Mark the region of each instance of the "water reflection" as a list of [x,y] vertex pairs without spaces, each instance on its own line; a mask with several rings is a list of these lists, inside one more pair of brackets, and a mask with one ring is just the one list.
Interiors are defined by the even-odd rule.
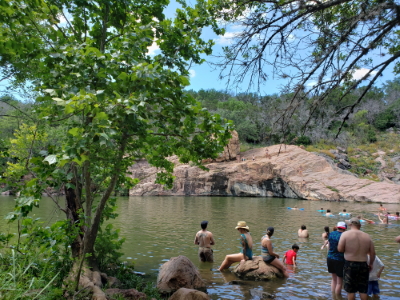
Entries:
[[[335,215],[345,208],[354,215],[363,214],[366,218],[379,221],[374,215],[378,210],[379,204],[364,203],[305,201],[290,199],[268,198],[196,197],[132,197],[118,199],[118,209],[119,217],[113,223],[121,229],[120,236],[127,238],[123,250],[126,260],[134,263],[137,271],[144,272],[155,280],[159,267],[170,258],[180,255],[186,255],[198,268],[202,276],[208,285],[208,293],[212,299],[262,299],[263,295],[272,295],[279,299],[333,299],[330,290],[331,277],[326,268],[326,249],[320,250],[323,241],[321,237],[325,226],[334,227],[338,221],[349,217],[326,217],[316,210],[330,208]],[[237,282],[236,276],[231,271],[221,272],[216,271],[226,254],[240,252],[239,236],[234,228],[240,219],[247,222],[254,240],[253,253],[260,256],[261,240],[267,227],[272,226],[276,229],[273,238],[274,249],[281,257],[296,242],[300,247],[297,257],[298,267],[290,271],[290,276],[287,280],[279,279],[268,282]],[[377,253],[385,266],[380,283],[381,295],[380,299],[387,300],[399,299],[400,283],[400,273],[398,262],[400,258],[399,245],[394,242],[394,237],[400,234],[400,221],[392,221],[390,225],[379,225],[367,224],[362,226],[362,230],[370,234],[375,243]],[[213,232],[216,242],[214,249],[215,263],[200,263],[197,256],[197,247],[193,242],[202,220],[209,220],[208,230]],[[45,221],[63,217],[62,213],[55,214],[56,210],[50,199],[44,199],[39,210],[34,208],[35,216],[42,216]],[[13,230],[2,218],[15,206],[12,197],[2,196],[0,200],[0,231]],[[310,238],[299,238],[296,233],[302,224],[307,226]],[[400,204],[386,204],[388,211],[400,211]],[[286,209],[295,206],[304,208],[304,211]]]

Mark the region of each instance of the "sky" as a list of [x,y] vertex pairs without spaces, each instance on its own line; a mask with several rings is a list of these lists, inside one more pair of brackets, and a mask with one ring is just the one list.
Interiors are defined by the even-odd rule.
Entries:
[[[230,93],[234,94],[248,91],[248,84],[244,82],[228,89],[227,84],[227,79],[220,79],[220,70],[211,64],[217,61],[216,55],[217,56],[222,54],[222,47],[229,46],[232,42],[232,37],[241,31],[238,26],[227,26],[224,36],[217,36],[211,29],[207,28],[203,29],[202,37],[205,39],[212,39],[215,43],[212,56],[204,56],[207,62],[206,62],[201,65],[192,65],[190,72],[191,76],[190,81],[191,83],[188,89],[192,89],[197,91],[201,89],[213,89],[230,92]],[[263,95],[279,94],[280,90],[286,83],[284,80],[272,77],[272,70],[267,70],[271,77],[260,88],[260,93]],[[387,69],[384,73],[377,81],[376,85],[380,86],[388,80],[393,80],[394,76],[392,72],[393,66]],[[173,18],[175,14],[175,9],[180,6],[173,0],[165,12],[166,18]],[[353,73],[353,78],[358,79],[362,77],[367,71],[367,69],[362,68]],[[152,48],[153,53],[158,53],[157,47]],[[194,5],[195,0],[188,0],[189,4]],[[380,59],[378,55],[374,59],[378,60]],[[254,89],[249,91],[255,91]]]
[[[219,59],[214,56],[222,55],[222,47],[230,45],[235,34],[240,33],[240,27],[232,25],[234,26],[227,26],[225,36],[218,36],[209,28],[203,29],[202,37],[206,40],[212,39],[215,44],[213,48],[213,56],[204,56],[206,62],[201,65],[192,65],[190,71],[190,86],[186,89],[192,89],[196,91],[203,89],[213,89],[221,91],[225,91],[234,94],[248,91],[255,92],[255,89],[251,90],[247,82],[243,82],[234,86],[227,87],[228,78],[220,79],[220,71],[217,66],[212,65],[213,62],[217,62]],[[260,95],[271,95],[279,92],[286,82],[283,80],[273,76],[272,69],[266,71],[271,75],[268,80],[260,88]],[[378,79],[377,84],[378,86],[384,83],[388,80],[393,80],[394,76],[392,72],[393,67],[389,67],[389,69]],[[175,14],[175,10],[180,6],[174,1],[172,1],[165,11],[166,18],[174,18]],[[161,52],[160,51],[155,43],[148,49],[150,55],[155,55]],[[359,69],[354,74],[354,78],[362,77],[365,73],[367,69]],[[0,91],[4,89],[8,82],[0,82]],[[196,0],[188,0],[190,5],[194,5]]]

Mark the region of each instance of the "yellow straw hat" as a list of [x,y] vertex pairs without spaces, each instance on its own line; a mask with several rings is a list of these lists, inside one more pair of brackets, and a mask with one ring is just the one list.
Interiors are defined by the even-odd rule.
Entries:
[[235,229],[241,229],[239,228],[245,229],[249,231],[249,227],[247,226],[245,221],[239,221]]

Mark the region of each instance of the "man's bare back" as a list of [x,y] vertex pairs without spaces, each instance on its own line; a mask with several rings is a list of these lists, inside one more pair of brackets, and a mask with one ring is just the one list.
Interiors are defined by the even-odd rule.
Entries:
[[205,230],[201,230],[196,233],[196,234],[194,243],[200,247],[210,248],[211,246],[215,244],[214,237],[213,239],[213,234],[209,231]]
[[[346,261],[367,262],[367,254],[371,255],[372,264],[375,257],[375,252],[374,245],[371,238],[368,234],[361,231],[359,226],[351,223],[351,230],[344,232],[341,236],[338,246],[338,252],[344,252],[344,256]],[[350,219],[352,220],[356,218]]]

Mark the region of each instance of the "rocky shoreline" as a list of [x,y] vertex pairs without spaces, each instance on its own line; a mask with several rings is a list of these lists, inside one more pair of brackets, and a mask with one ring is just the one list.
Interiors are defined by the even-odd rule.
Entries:
[[241,160],[234,158],[235,149],[230,151],[230,156],[223,161],[204,162],[209,171],[204,171],[189,164],[180,164],[175,156],[170,159],[176,164],[174,173],[176,177],[173,188],[169,190],[158,184],[154,184],[157,169],[151,166],[145,161],[141,161],[130,168],[132,178],[140,178],[141,182],[128,192],[130,196],[235,196],[262,197],[283,197],[314,200],[375,202],[388,203],[400,203],[400,185],[385,181],[381,182],[358,178],[347,171],[341,169],[330,163],[323,157],[304,150],[300,147],[292,145],[275,145],[268,147],[269,157],[265,154],[266,148],[253,149],[241,154]]

